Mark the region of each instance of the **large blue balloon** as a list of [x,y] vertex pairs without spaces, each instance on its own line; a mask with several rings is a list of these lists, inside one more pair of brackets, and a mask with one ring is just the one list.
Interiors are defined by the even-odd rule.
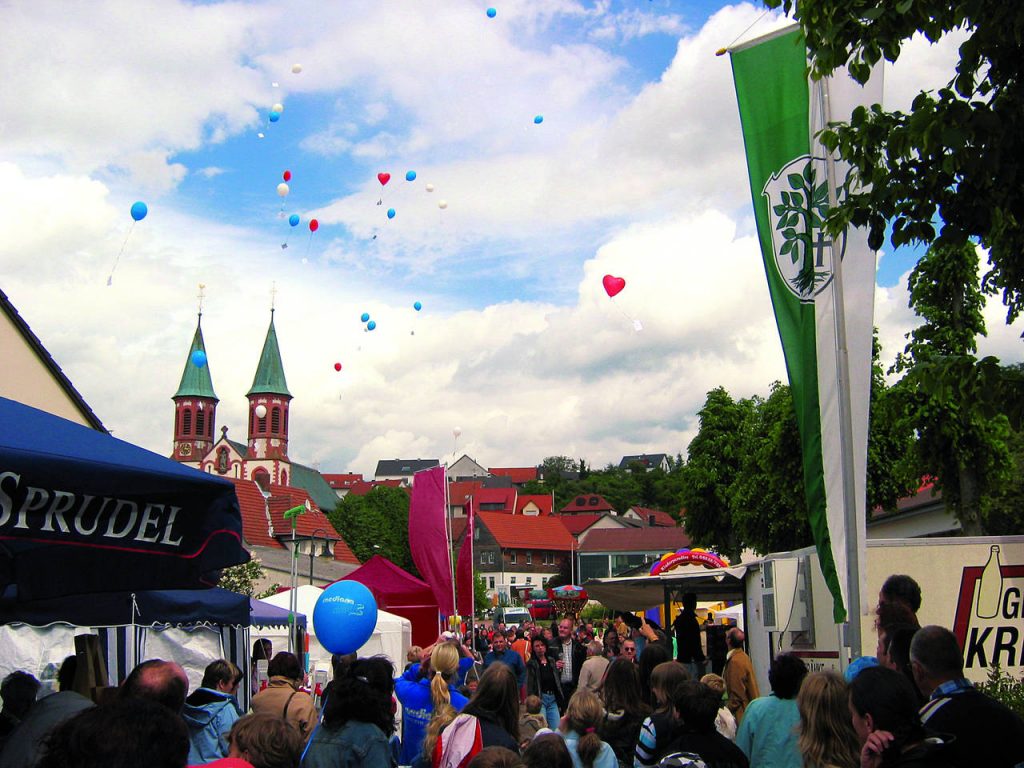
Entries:
[[130,212],[134,221],[139,221],[145,218],[148,213],[148,207],[143,201],[136,201],[131,207]]
[[207,363],[207,354],[202,350],[196,350],[192,353],[191,360],[194,365],[199,368],[203,368]]
[[345,654],[354,653],[368,641],[372,635],[377,621],[377,606],[374,596],[367,587],[357,581],[343,580],[328,586],[318,599],[313,612],[314,633],[321,645],[333,654]]
[[293,227],[297,226],[300,222],[300,218],[298,214],[291,214],[289,218],[289,224]]

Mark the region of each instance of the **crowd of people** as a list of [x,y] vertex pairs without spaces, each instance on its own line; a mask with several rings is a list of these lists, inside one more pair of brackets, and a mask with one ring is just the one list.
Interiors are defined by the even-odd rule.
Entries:
[[761,696],[740,628],[700,627],[694,597],[687,595],[670,635],[657,622],[627,614],[598,625],[566,618],[548,625],[478,627],[466,637],[445,633],[429,648],[413,648],[400,674],[386,657],[334,656],[333,678],[318,700],[303,688],[304,671],[298,657],[285,651],[273,655],[266,641],[258,641],[252,657],[267,660],[267,681],[254,693],[249,714],[240,711],[236,693],[245,676],[231,661],[218,660],[207,666],[201,685],[189,695],[187,675],[177,663],[155,659],[143,662],[99,705],[72,690],[77,657],[68,657],[60,670],[57,693],[36,700],[41,684],[25,671],[9,674],[0,687],[0,768],[153,766],[157,768],[209,765],[219,768],[388,768],[397,765],[425,768],[836,768],[957,767],[979,764],[1010,768],[1024,764],[1024,720],[964,679],[961,650],[953,633],[942,627],[917,625],[920,590],[910,577],[893,576],[883,585],[876,610],[877,655],[848,666],[845,677],[833,671],[810,672],[797,654],[779,653],[773,658],[768,675],[771,693]]

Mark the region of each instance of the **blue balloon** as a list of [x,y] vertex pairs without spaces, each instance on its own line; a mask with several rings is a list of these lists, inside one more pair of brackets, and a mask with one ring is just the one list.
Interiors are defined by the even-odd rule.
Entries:
[[367,330],[371,331],[375,330],[376,326],[376,322],[372,320],[370,320],[367,324]]
[[415,171],[411,170],[406,173],[406,177],[405,177],[407,181],[411,181],[415,180],[417,175]]
[[130,213],[134,221],[140,221],[145,218],[148,213],[148,207],[143,201],[137,201],[131,206]]
[[281,113],[276,111],[271,111],[269,114],[269,121],[272,123],[276,123],[280,119]]
[[393,208],[389,208],[387,212],[387,216],[389,219],[393,219],[395,217],[396,213],[395,209]]
[[542,115],[536,115],[534,119],[534,123],[536,124],[540,124],[542,123],[544,119]]
[[369,321],[370,317],[369,313],[368,313],[363,312],[360,318],[361,322],[365,322]]
[[497,13],[496,9],[493,7],[491,7],[487,9],[486,14],[489,18],[495,18]]
[[201,368],[205,367],[207,363],[207,358],[206,353],[202,350],[195,350],[192,354],[191,358],[192,362],[196,367]]
[[422,304],[420,301],[416,301],[413,305],[413,307],[417,312],[421,310],[422,308]]
[[289,218],[289,224],[293,227],[297,226],[300,222],[300,218],[298,214],[292,214]]
[[356,581],[342,580],[328,586],[318,598],[313,611],[313,627],[316,638],[325,649],[333,654],[347,654],[356,652],[372,637],[377,621],[377,605],[374,596],[367,587]]

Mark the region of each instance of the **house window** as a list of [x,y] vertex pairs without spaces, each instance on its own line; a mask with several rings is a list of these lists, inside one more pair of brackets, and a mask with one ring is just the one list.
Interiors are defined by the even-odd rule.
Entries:
[[480,537],[480,530],[478,527],[474,527],[473,536],[474,541],[478,541]]
[[526,578],[526,583],[527,585],[531,585],[533,582],[533,581],[532,577],[528,576]]
[[482,565],[487,564],[487,553],[485,552],[481,552],[480,557],[480,564]]
[[512,576],[511,579],[511,583],[512,585],[516,585],[517,581],[517,577],[516,576]]
[[532,552],[527,552],[526,555],[526,564],[528,565],[532,565]]
[[266,433],[266,426],[267,422],[266,417],[257,419],[257,433],[262,434]]
[[510,553],[510,563],[513,564],[517,563],[517,553],[514,551]]
[[495,556],[493,551],[488,553],[488,563],[490,564],[494,564],[495,560]]
[[495,587],[495,576],[494,578],[493,576],[488,578],[489,589],[493,590]]
[[271,431],[275,433],[280,433],[280,419],[281,413],[280,408],[276,407],[272,410],[271,419]]

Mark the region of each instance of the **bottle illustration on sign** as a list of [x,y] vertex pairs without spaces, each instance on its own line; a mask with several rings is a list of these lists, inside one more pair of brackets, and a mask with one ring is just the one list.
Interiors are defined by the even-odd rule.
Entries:
[[999,556],[1000,549],[999,545],[992,545],[989,558],[983,570],[977,589],[978,597],[977,601],[976,614],[979,618],[986,619],[995,618],[998,613],[1000,600],[1002,593],[1002,577]]

